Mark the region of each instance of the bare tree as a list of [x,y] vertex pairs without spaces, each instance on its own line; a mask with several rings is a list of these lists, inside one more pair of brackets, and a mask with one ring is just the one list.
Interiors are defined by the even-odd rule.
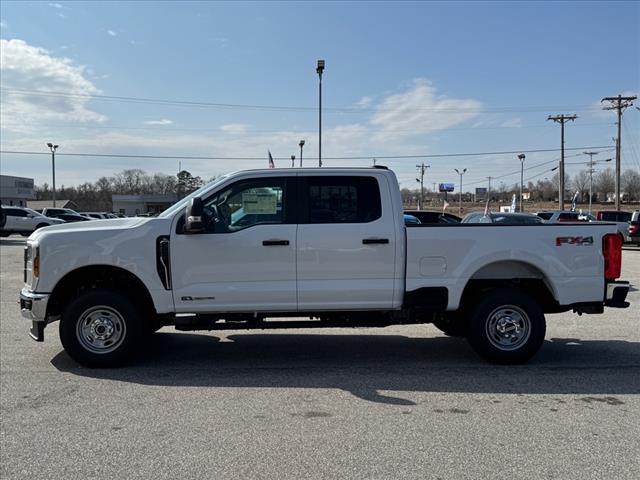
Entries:
[[640,200],[640,174],[637,170],[631,169],[627,169],[622,173],[621,178],[621,184],[622,190],[626,195],[627,201],[635,201]]
[[601,201],[607,201],[607,195],[615,191],[615,177],[612,168],[608,168],[596,174],[594,181],[594,190],[598,192],[598,199]]
[[589,176],[589,172],[586,170],[582,170],[574,176],[572,186],[574,190],[579,192],[579,199],[583,200],[588,197],[590,179]]

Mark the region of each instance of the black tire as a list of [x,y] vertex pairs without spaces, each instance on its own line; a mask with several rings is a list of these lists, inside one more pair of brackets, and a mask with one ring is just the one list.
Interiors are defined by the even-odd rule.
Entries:
[[62,344],[66,352],[77,362],[88,367],[114,367],[123,365],[131,361],[140,350],[140,346],[145,334],[145,319],[141,309],[128,297],[122,292],[114,290],[97,289],[85,292],[70,302],[62,315],[59,331]]
[[475,308],[470,321],[468,333],[468,340],[474,350],[487,361],[498,364],[518,364],[525,363],[535,355],[542,346],[546,331],[546,323],[542,308],[529,296],[519,290],[511,289],[492,290]]
[[11,233],[9,232],[0,232],[0,237],[6,237],[10,236]]
[[468,332],[468,327],[469,323],[467,317],[462,315],[457,315],[453,316],[448,316],[447,318],[436,320],[432,324],[446,335],[452,337],[466,337]]
[[40,224],[35,227],[34,231],[44,227],[49,226],[49,224],[43,223],[44,224]]

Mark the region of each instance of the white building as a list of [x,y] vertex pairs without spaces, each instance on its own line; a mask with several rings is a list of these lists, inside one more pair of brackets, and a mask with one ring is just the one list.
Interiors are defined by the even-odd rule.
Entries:
[[112,211],[118,213],[128,216],[133,216],[150,213],[160,213],[177,201],[177,196],[169,194],[150,194],[148,195],[112,195]]
[[34,189],[34,179],[30,178],[10,176],[6,175],[0,175],[0,201],[2,205],[11,206],[18,206],[27,207],[27,200],[34,200],[36,197]]

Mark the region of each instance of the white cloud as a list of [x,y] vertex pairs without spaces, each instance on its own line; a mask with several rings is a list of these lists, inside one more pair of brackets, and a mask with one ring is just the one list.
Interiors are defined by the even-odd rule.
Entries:
[[108,35],[114,37],[115,37],[119,34],[116,31],[109,29],[108,28],[107,33]]
[[4,29],[7,28],[7,24],[5,20],[0,20],[0,28]]
[[147,125],[170,125],[174,123],[172,120],[168,119],[161,119],[159,120],[154,120],[144,121],[143,123]]
[[372,103],[373,101],[372,97],[368,96],[364,96],[356,103],[356,107],[361,108],[365,108],[369,107]]
[[221,131],[222,131],[229,134],[245,134],[247,131],[247,127],[249,127],[245,124],[227,124],[219,127]]
[[[10,40],[0,39],[0,70],[3,85],[1,118],[2,128],[15,131],[25,131],[30,123],[48,121],[83,122],[102,122],[106,117],[87,108],[88,99],[80,96],[101,93],[85,76],[84,67],[75,65],[70,59],[54,56],[47,50],[32,46],[22,40],[14,39]],[[48,96],[26,93],[11,92],[11,88],[29,91],[54,91],[76,96]]]
[[219,48],[223,49],[228,47],[229,43],[229,39],[225,37],[217,37],[215,38],[210,38],[211,41],[215,43],[218,47]]
[[370,120],[370,124],[376,129],[373,139],[383,142],[398,140],[411,136],[421,135],[449,128],[478,116],[482,110],[481,102],[471,99],[456,99],[436,94],[436,89],[426,79],[416,79],[408,90],[401,93],[389,95],[378,105],[374,114]]
[[48,3],[48,7],[49,6],[53,8],[59,9],[63,9],[65,7],[59,3]]

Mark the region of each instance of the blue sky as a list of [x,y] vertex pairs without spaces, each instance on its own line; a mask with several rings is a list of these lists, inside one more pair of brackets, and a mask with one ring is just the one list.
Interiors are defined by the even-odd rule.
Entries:
[[[59,152],[186,156],[257,157],[261,160],[182,160],[182,167],[205,178],[241,168],[265,167],[267,148],[277,157],[299,156],[298,140],[305,138],[305,158],[317,157],[317,58],[326,59],[323,81],[323,153],[324,157],[406,155],[546,149],[559,147],[559,126],[545,120],[549,114],[578,113],[577,122],[567,125],[567,148],[613,145],[615,115],[598,108],[601,97],[640,92],[640,7],[638,2],[461,2],[455,3],[347,2],[233,2],[3,2],[1,11],[2,65],[2,150],[44,151],[47,140],[61,144]],[[152,172],[176,173],[179,160],[58,156],[57,184],[77,184],[133,167]],[[483,186],[484,178],[520,170],[516,155],[480,155],[472,157],[428,159],[427,183],[459,181],[452,168],[468,168],[464,183]],[[1,154],[1,173],[34,177],[39,184],[50,180],[50,162],[45,156]],[[633,107],[625,112],[623,135],[623,168],[640,168],[640,112]],[[98,95],[260,106],[223,108],[108,101],[85,96]],[[380,160],[395,170],[404,186],[415,187],[415,166],[422,158]],[[528,153],[525,166],[554,161],[558,153]],[[525,178],[550,178],[552,163],[526,171]],[[368,160],[325,160],[327,166],[370,165]],[[567,158],[569,174],[581,169],[587,156]],[[62,92],[72,97],[32,95],[32,91]],[[518,174],[500,179],[510,185],[519,180]],[[291,161],[276,160],[276,166],[287,166]],[[602,152],[597,158],[611,157],[614,152]]]

